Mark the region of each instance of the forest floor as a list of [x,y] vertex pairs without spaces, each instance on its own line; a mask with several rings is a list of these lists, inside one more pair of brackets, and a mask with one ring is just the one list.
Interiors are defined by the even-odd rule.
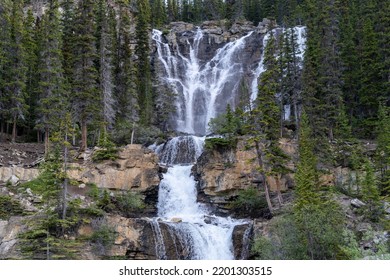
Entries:
[[44,156],[44,143],[22,143],[0,142],[0,167],[5,165],[5,167],[14,165],[26,167],[31,167],[37,165],[41,160]]

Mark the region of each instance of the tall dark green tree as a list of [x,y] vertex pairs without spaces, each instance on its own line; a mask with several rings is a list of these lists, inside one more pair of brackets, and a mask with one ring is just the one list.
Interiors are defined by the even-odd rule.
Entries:
[[28,113],[29,117],[26,124],[29,132],[29,130],[35,126],[36,115],[35,112],[37,101],[37,93],[38,81],[39,79],[37,75],[38,69],[38,63],[39,51],[38,49],[40,44],[39,39],[39,21],[35,19],[33,13],[31,9],[29,9],[25,18],[24,23],[24,36],[23,40],[24,48],[26,52],[26,90],[27,98],[26,102],[29,107]]
[[9,58],[8,51],[11,38],[10,35],[10,22],[11,8],[10,2],[6,1],[2,1],[0,4],[0,23],[2,27],[0,30],[0,122],[1,126],[0,129],[0,133],[5,133],[6,125],[7,120],[8,122],[7,102],[7,98],[5,84],[8,70],[6,65],[9,65],[7,61]]
[[65,90],[65,86],[63,66],[62,49],[62,42],[59,6],[57,0],[51,0],[47,13],[44,15],[42,23],[42,47],[40,53],[39,69],[38,70],[39,76],[38,95],[39,97],[37,127],[45,132],[45,151],[48,152],[49,148],[49,134],[52,129],[58,129],[58,124],[64,117],[65,111],[69,109],[68,102],[68,97]]
[[72,66],[72,91],[71,95],[72,105],[78,121],[81,127],[81,141],[80,150],[83,151],[87,148],[88,125],[99,119],[100,97],[97,84],[98,74],[95,64],[96,56],[97,58],[95,31],[94,1],[90,0],[80,0],[76,11],[74,25],[74,38]]
[[137,0],[138,10],[136,29],[137,46],[135,52],[138,58],[137,73],[137,83],[138,99],[140,110],[140,120],[142,124],[147,125],[151,124],[152,120],[154,102],[153,97],[151,78],[151,73],[149,53],[150,49],[149,42],[150,14],[151,16],[149,1],[145,0]]
[[295,175],[296,186],[295,191],[295,200],[293,209],[294,217],[300,240],[299,243],[305,248],[306,254],[306,258],[313,259],[334,259],[339,247],[342,243],[342,232],[344,227],[343,214],[339,205],[332,199],[331,194],[321,190],[317,168],[316,169],[317,161],[314,151],[314,145],[308,117],[304,112],[301,119],[299,143],[299,161]]
[[96,36],[97,42],[98,61],[97,61],[99,76],[99,87],[102,105],[102,115],[101,117],[104,124],[103,127],[108,128],[112,128],[114,124],[116,112],[114,104],[115,104],[114,96],[113,69],[114,43],[115,39],[115,27],[110,20],[112,20],[111,16],[114,12],[108,6],[107,1],[103,0],[99,0],[97,8],[97,32]]
[[134,122],[138,121],[139,111],[136,80],[137,78],[135,61],[133,59],[133,52],[131,48],[131,41],[132,35],[130,31],[131,29],[131,19],[128,11],[124,5],[119,5],[118,20],[117,22],[113,16],[115,14],[111,13],[111,24],[118,25],[118,30],[115,35],[114,46],[114,55],[113,59],[114,67],[114,93],[117,106],[116,122],[116,126],[124,124],[127,126],[133,125]]
[[269,194],[269,189],[267,181],[267,177],[273,173],[267,166],[276,166],[279,158],[281,155],[278,145],[279,133],[279,107],[276,96],[279,90],[280,69],[276,57],[277,53],[276,40],[272,32],[265,50],[264,61],[265,72],[261,75],[259,83],[259,92],[253,109],[249,113],[248,131],[251,133],[251,141],[254,145],[257,153],[257,159],[259,166],[259,170],[263,178],[264,185],[268,207],[271,213],[273,209]]
[[4,86],[4,90],[6,97],[6,103],[10,120],[13,124],[12,135],[12,141],[15,142],[17,134],[17,125],[19,120],[23,121],[25,120],[28,107],[26,103],[27,96],[26,95],[26,74],[27,70],[26,63],[26,52],[24,48],[23,41],[24,28],[23,23],[23,0],[14,0],[12,6],[12,10],[10,18],[10,42],[7,49],[6,55],[7,55],[5,68],[7,68]]
[[[322,1],[306,0],[306,14],[308,30],[307,41],[307,49],[305,53],[305,62],[303,76],[303,85],[304,103],[306,104],[307,112],[313,126],[313,133],[319,138],[326,138],[332,140],[339,137],[344,134],[340,129],[345,121],[344,103],[342,91],[341,68],[339,38],[338,15],[338,8],[334,0]],[[323,141],[318,143],[325,143]]]

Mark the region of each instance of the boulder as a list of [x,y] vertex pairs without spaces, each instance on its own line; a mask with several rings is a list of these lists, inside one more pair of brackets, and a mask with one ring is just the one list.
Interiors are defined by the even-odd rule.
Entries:
[[356,208],[360,208],[366,205],[365,203],[360,200],[356,198],[354,199],[352,199],[351,202],[351,206]]
[[182,218],[180,218],[174,217],[173,219],[172,217],[170,221],[174,223],[181,223],[182,222]]

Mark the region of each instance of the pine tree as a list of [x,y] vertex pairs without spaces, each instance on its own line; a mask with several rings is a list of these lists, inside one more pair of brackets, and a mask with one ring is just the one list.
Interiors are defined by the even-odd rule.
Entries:
[[7,107],[10,119],[13,124],[12,135],[12,141],[15,142],[17,134],[17,124],[19,120],[25,120],[28,107],[26,103],[26,91],[25,93],[26,85],[26,55],[23,43],[23,35],[24,31],[23,20],[23,0],[14,0],[12,6],[12,10],[10,18],[10,42],[7,49],[7,56],[6,60],[7,64],[5,66],[7,70],[5,75],[4,90],[6,98]]
[[[281,154],[278,146],[279,130],[279,106],[277,102],[276,97],[279,89],[278,84],[280,77],[278,63],[276,58],[277,52],[276,45],[276,41],[272,32],[271,34],[265,50],[264,59],[264,64],[266,71],[261,75],[259,85],[259,93],[254,108],[249,112],[249,126],[248,131],[251,131],[251,137],[250,141],[254,144],[257,154],[257,160],[259,165],[259,169],[263,179],[268,207],[272,214],[273,207],[270,199],[268,185],[266,178],[274,172],[266,166],[279,166],[280,162],[279,162]],[[261,143],[263,143],[268,141],[267,148],[261,148]],[[279,193],[280,202],[282,202],[281,196]]]
[[[7,1],[2,1],[0,4],[0,23],[2,28],[0,30],[0,121],[1,125],[0,130],[0,136],[5,132],[6,123],[9,117],[8,115],[7,98],[5,85],[7,76],[7,68],[9,56],[8,51],[11,40],[10,33],[10,24],[11,4]],[[0,142],[3,138],[0,137]]]
[[94,1],[90,0],[80,0],[76,12],[74,24],[74,35],[73,56],[72,63],[73,67],[72,72],[72,94],[71,98],[73,107],[81,127],[81,142],[80,151],[84,151],[87,147],[87,142],[88,132],[87,128],[89,124],[97,120],[99,115],[97,113],[100,106],[100,96],[98,92],[97,78],[98,74],[95,67],[96,51],[95,25],[94,18]]
[[366,173],[362,181],[362,198],[365,203],[366,201],[366,215],[371,221],[376,222],[380,220],[382,213],[380,202],[380,194],[379,190],[377,186],[377,181],[375,177],[374,170],[372,165],[367,159],[363,166],[363,171]]
[[38,38],[38,26],[35,24],[36,22],[31,9],[29,9],[25,18],[24,23],[24,30],[23,43],[26,54],[26,86],[26,90],[27,96],[26,102],[29,108],[29,112],[28,113],[29,117],[27,123],[28,129],[33,128],[35,124],[36,116],[35,111],[37,100],[36,94],[38,85],[37,81],[39,79],[37,75],[38,69],[38,51],[39,43],[37,42]]
[[99,86],[102,104],[102,120],[106,131],[107,128],[112,128],[114,124],[116,112],[114,108],[115,101],[113,95],[113,90],[114,86],[113,81],[113,42],[115,39],[114,25],[110,22],[110,11],[105,0],[101,0],[98,2],[97,13],[97,33],[96,37],[97,41],[97,51],[99,55],[98,65],[99,75]]
[[[138,111],[139,111],[136,80],[137,79],[136,66],[133,60],[133,53],[130,46],[132,33],[130,33],[131,25],[131,20],[127,10],[126,10],[124,6],[120,5],[118,15],[118,32],[115,33],[113,62],[114,66],[114,94],[117,106],[116,123],[117,127],[123,124],[130,126],[139,119]],[[110,18],[111,25],[116,25],[116,22],[113,11],[110,14]]]
[[309,204],[318,204],[320,199],[319,196],[319,190],[318,188],[319,184],[318,173],[316,168],[317,162],[314,152],[314,144],[311,138],[311,131],[309,122],[308,117],[304,112],[301,118],[300,130],[299,145],[299,163],[296,170],[295,177],[296,186],[295,193],[295,201],[294,208],[298,211],[304,208]]
[[150,3],[151,1],[150,7],[151,5],[151,20],[152,20],[151,24],[153,28],[155,28],[160,29],[166,22],[167,21],[165,8],[165,4],[163,0],[151,0]]
[[299,162],[296,169],[295,178],[296,185],[295,190],[295,200],[293,208],[294,217],[294,221],[298,230],[300,242],[306,251],[307,258],[312,259],[334,259],[337,251],[342,242],[342,232],[344,228],[343,213],[339,205],[333,200],[331,195],[321,190],[320,185],[317,168],[316,169],[317,160],[314,153],[314,144],[311,137],[312,133],[310,127],[308,117],[304,112],[301,118],[299,145]]
[[390,109],[382,105],[379,107],[379,111],[378,115],[379,119],[377,126],[377,142],[376,159],[377,167],[380,173],[379,180],[380,185],[382,194],[388,194],[390,191]]
[[[302,62],[299,57],[300,53],[297,42],[297,37],[294,28],[287,27],[281,35],[280,46],[281,52],[280,57],[281,79],[280,83],[281,107],[286,103],[292,106],[292,113],[295,123],[296,131],[299,131],[299,119],[301,108],[300,108],[302,100],[301,94],[302,90],[302,83],[301,79],[302,73]],[[281,120],[284,120],[284,113],[281,109]]]
[[149,32],[150,12],[150,8],[148,0],[137,0],[137,4],[139,10],[137,18],[136,30],[137,46],[135,52],[138,58],[137,73],[137,83],[138,99],[140,110],[140,120],[143,125],[147,125],[151,124],[153,112],[153,107],[154,103],[153,96],[151,80],[151,73],[149,57],[150,46],[149,45]]
[[59,121],[63,119],[65,111],[69,109],[67,104],[68,102],[65,90],[65,83],[62,63],[63,59],[61,50],[62,46],[59,6],[57,0],[51,0],[48,12],[44,16],[42,24],[42,46],[40,56],[40,62],[38,71],[39,75],[38,96],[39,94],[37,127],[45,132],[45,152],[48,153],[49,149],[49,134],[52,129],[57,129]]
[[317,145],[317,148],[323,152],[326,148],[325,141],[319,139],[326,139],[333,140],[339,138],[344,133],[339,129],[344,126],[340,124],[345,116],[342,90],[341,69],[339,38],[339,30],[337,22],[338,16],[338,12],[336,2],[332,0],[325,1],[309,0],[306,3],[306,11],[308,31],[307,45],[307,49],[305,53],[305,62],[303,74],[303,97],[308,116],[311,120],[314,135],[320,140],[317,142],[323,146]]

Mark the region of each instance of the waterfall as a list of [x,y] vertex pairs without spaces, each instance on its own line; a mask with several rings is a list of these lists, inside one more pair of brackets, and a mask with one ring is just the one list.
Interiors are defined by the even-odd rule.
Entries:
[[[247,39],[252,36],[255,32],[250,32],[236,41],[225,44],[222,48],[218,49],[212,58],[206,63],[201,61],[199,47],[201,42],[204,37],[201,29],[197,28],[193,37],[193,42],[187,41],[189,49],[188,57],[186,57],[180,52],[180,48],[175,48],[175,52],[173,53],[168,43],[164,43],[161,31],[153,29],[152,38],[156,43],[158,59],[164,68],[165,74],[162,78],[173,89],[177,96],[176,106],[177,110],[176,125],[176,130],[182,132],[190,134],[204,135],[207,131],[207,127],[210,119],[217,116],[217,111],[225,111],[227,103],[233,103],[233,96],[230,92],[234,93],[238,91],[244,72],[244,66],[242,62],[243,49],[244,49]],[[229,93],[230,97],[225,101],[225,93]]]
[[[197,194],[196,183],[191,173],[192,165],[200,155],[203,149],[204,137],[188,136],[178,136],[163,144],[153,148],[159,154],[160,162],[171,166],[163,177],[159,187],[158,214],[158,219],[168,227],[171,236],[177,236],[181,247],[185,247],[186,259],[234,259],[232,236],[235,225],[246,223],[246,221],[229,218],[220,217],[212,215],[210,210],[204,204],[197,202]],[[162,231],[153,223],[153,231],[155,232],[156,248],[156,254],[158,258],[166,258],[165,247],[161,245]],[[178,252],[175,239],[174,240],[175,251]],[[155,224],[156,219],[152,220]]]
[[[258,53],[258,57],[248,64],[248,53],[244,64],[243,59],[248,50],[244,50],[247,43],[255,37],[261,41],[261,34],[253,31],[234,41],[227,43],[222,47],[216,50],[206,62],[201,55],[201,47],[207,35],[199,28],[192,31],[186,31],[186,53],[182,52],[177,44],[174,48],[166,43],[162,32],[158,30],[153,30],[152,37],[156,44],[157,56],[164,72],[159,78],[175,92],[177,110],[174,124],[176,131],[185,133],[190,135],[174,137],[164,144],[151,146],[159,156],[161,164],[169,166],[159,186],[158,203],[158,218],[153,219],[151,226],[153,231],[157,258],[162,259],[173,258],[180,259],[234,259],[233,238],[234,228],[239,225],[248,225],[242,240],[242,252],[239,258],[244,259],[249,255],[249,241],[253,226],[247,221],[215,216],[206,205],[197,202],[197,192],[196,183],[190,171],[202,152],[205,138],[194,135],[206,135],[210,119],[225,111],[227,104],[235,105],[236,100],[239,96],[240,84],[245,78],[250,80],[249,98],[253,101],[257,98],[258,77],[264,72],[264,49],[271,35],[267,33],[262,39],[263,51]],[[304,27],[296,27],[297,41],[301,56],[303,56],[305,45]],[[169,255],[165,242],[173,247],[173,255]],[[285,119],[290,118],[290,108],[285,107]],[[256,53],[260,47],[252,44],[253,50],[249,52]],[[163,235],[160,224],[169,232]]]

